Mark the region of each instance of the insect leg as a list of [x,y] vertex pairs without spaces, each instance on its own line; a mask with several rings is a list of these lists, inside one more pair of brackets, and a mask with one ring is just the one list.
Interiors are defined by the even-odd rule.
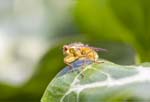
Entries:
[[83,61],[82,68],[84,68],[86,64],[86,57]]
[[103,63],[105,62],[99,62],[101,61],[94,60],[94,63],[98,64]]
[[70,70],[74,69],[73,68],[73,67],[70,63],[64,62],[64,63],[68,65]]
[[97,60],[94,56],[94,52],[92,50],[90,51],[85,55],[87,55],[91,52],[92,52],[94,59],[94,63],[101,64],[99,63],[103,63],[105,62],[101,62]]
[[80,57],[80,58],[85,57],[83,60],[83,61],[82,67],[83,69],[86,64],[87,59],[89,59],[88,56],[89,53],[93,51],[91,49],[90,51],[81,56]]

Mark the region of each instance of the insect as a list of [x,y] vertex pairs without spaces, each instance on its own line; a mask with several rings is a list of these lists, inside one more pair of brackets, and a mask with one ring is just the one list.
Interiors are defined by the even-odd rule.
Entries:
[[90,60],[97,63],[97,62],[100,63],[102,62],[98,62],[98,59],[99,57],[97,52],[100,51],[107,51],[107,50],[102,48],[98,48],[86,45],[82,43],[78,42],[79,43],[73,43],[66,45],[63,46],[63,52],[66,57],[64,59],[64,63],[68,65],[68,67],[69,65],[71,69],[72,68],[74,67],[70,64],[73,62],[79,59],[85,60],[84,61],[83,65],[85,65],[86,61],[86,60]]

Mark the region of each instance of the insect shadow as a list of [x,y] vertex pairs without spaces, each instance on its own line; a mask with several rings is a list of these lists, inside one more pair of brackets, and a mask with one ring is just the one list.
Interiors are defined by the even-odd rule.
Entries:
[[71,64],[73,67],[72,69],[68,68],[71,66],[67,66],[62,69],[56,76],[57,77],[59,77],[71,72],[79,72],[79,70],[83,68],[83,64],[85,63],[85,65],[88,65],[94,62],[90,60],[86,60],[86,62],[83,61],[85,60],[78,60],[76,61]]

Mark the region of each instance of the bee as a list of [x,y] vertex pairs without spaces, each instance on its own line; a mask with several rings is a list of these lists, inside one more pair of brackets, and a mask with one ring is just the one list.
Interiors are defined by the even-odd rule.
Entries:
[[102,48],[98,48],[86,45],[82,43],[78,42],[79,43],[73,43],[66,45],[63,46],[63,52],[66,57],[64,59],[64,63],[68,65],[68,67],[69,65],[71,69],[72,68],[74,67],[70,64],[73,62],[77,60],[82,59],[84,61],[83,65],[85,64],[86,60],[90,60],[94,62],[98,62],[99,64],[98,60],[99,56],[97,52],[100,51],[107,51],[107,50]]

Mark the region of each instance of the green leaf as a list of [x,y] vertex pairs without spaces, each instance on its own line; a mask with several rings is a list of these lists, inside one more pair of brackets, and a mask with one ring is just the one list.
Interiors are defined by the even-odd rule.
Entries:
[[[139,65],[127,66],[123,66],[112,63],[104,60],[99,60],[105,62],[103,63],[92,63],[88,65],[86,65],[84,69],[80,67],[75,67],[74,66],[74,71],[67,70],[66,68],[61,71],[50,83],[47,88],[41,100],[43,102],[105,102],[114,102],[119,102],[127,100],[131,100],[136,102],[140,100],[150,100],[150,90],[149,92],[150,84],[150,63],[146,63]],[[72,63],[75,65],[79,64],[80,61],[76,61],[78,62]]]
[[75,7],[75,19],[77,22],[82,32],[85,32],[87,37],[94,40],[117,41],[126,43],[132,45],[132,47],[136,49],[142,62],[149,61],[150,61],[150,46],[149,48],[150,40],[150,1],[148,0],[98,0],[78,0],[78,1]]

